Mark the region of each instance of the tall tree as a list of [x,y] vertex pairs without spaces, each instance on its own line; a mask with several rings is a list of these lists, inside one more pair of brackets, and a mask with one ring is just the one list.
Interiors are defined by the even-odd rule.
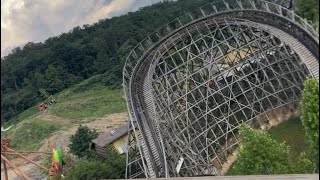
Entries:
[[312,78],[305,80],[302,101],[301,106],[302,104],[302,118],[301,116],[303,126],[304,126],[306,134],[306,138],[307,137],[313,152],[315,161],[317,168],[318,171],[319,169],[319,83],[314,79]]
[[60,90],[64,88],[64,84],[60,78],[59,75],[60,74],[56,68],[52,65],[49,65],[45,72],[45,77],[47,81],[49,84],[47,88],[51,93],[55,93],[60,91]]
[[297,159],[297,163],[293,162],[290,158],[289,153],[289,147],[284,143],[280,143],[271,137],[267,132],[259,130],[255,130],[251,128],[246,124],[241,126],[239,135],[240,139],[240,151],[237,159],[231,170],[232,175],[258,175],[281,174],[297,174],[310,173],[313,171],[313,167],[312,163],[308,158],[306,153],[303,151]]
[[95,139],[98,135],[98,133],[94,130],[89,129],[87,126],[84,126],[80,125],[77,130],[75,134],[70,137],[71,144],[69,146],[71,152],[80,158],[85,156],[88,153],[89,149],[89,145],[93,139]]
[[298,0],[296,1],[297,13],[302,17],[315,22],[318,21],[319,21],[319,0]]
[[289,164],[289,147],[283,143],[279,144],[276,140],[272,139],[270,135],[263,131],[255,130],[251,128],[246,124],[241,127],[239,132],[240,142],[240,149],[238,158],[233,168],[236,173],[240,175],[257,175],[280,174],[284,174],[291,173],[292,169]]
[[67,170],[67,174],[66,179],[75,179],[79,180],[96,179],[123,179],[125,174],[125,168],[126,164],[125,157],[121,155],[118,154],[110,144],[107,148],[107,152],[106,153],[107,157],[102,157],[92,153],[88,153],[91,155],[85,160],[79,161],[70,168]]

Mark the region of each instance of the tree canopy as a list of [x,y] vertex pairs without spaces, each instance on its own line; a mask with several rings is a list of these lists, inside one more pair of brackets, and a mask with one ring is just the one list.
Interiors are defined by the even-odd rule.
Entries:
[[122,81],[122,70],[126,57],[134,46],[148,35],[171,20],[196,7],[212,1],[210,0],[181,0],[174,2],[170,1],[166,1],[142,8],[136,12],[131,12],[125,15],[108,19],[103,19],[91,25],[84,25],[73,28],[70,32],[62,34],[58,36],[49,38],[43,42],[37,43],[29,42],[23,47],[15,48],[12,53],[2,58],[1,65],[1,121],[7,121],[18,114],[33,106],[38,102],[44,100],[44,98],[39,90],[44,89],[50,94],[55,94],[83,80],[95,75],[103,75],[101,80],[107,88],[120,88]]
[[314,154],[315,163],[317,164],[317,169],[319,169],[319,84],[315,79],[311,78],[305,81],[304,86],[303,96],[301,104],[302,106],[302,118],[301,116],[303,126],[304,126],[306,134],[306,136],[308,139],[311,147]]
[[107,157],[102,157],[97,155],[92,152],[88,155],[87,159],[80,161],[79,161],[72,166],[72,167],[67,170],[65,179],[75,179],[79,180],[96,179],[124,179],[126,162],[125,160],[125,156],[120,155],[116,152],[112,146],[109,146],[108,145],[106,155],[107,153]]
[[[122,69],[127,56],[135,45],[157,29],[172,20],[185,13],[201,6],[212,2],[212,0],[179,0],[177,1],[166,1],[142,8],[136,12],[131,12],[125,15],[108,19],[103,19],[91,25],[86,25],[74,27],[71,31],[38,43],[30,42],[21,48],[17,47],[8,55],[1,59],[1,121],[8,121],[18,114],[44,100],[42,95],[40,89],[46,90],[50,94],[55,94],[83,80],[95,75],[101,75],[101,82],[108,88],[120,88],[122,80]],[[308,0],[307,4],[303,0],[299,0],[297,4],[298,13],[312,21],[319,13],[318,5],[319,0]]]
[[270,135],[265,132],[251,129],[248,125],[243,125],[240,129],[239,133],[240,143],[240,147],[239,156],[235,165],[234,166],[235,171],[241,174],[246,175],[257,175],[280,174],[285,174],[290,172],[291,170],[289,167],[289,147],[283,143],[280,144],[275,140],[270,137]]
[[289,156],[289,146],[284,143],[280,143],[271,137],[267,132],[259,130],[255,130],[251,128],[245,123],[240,129],[239,133],[240,143],[240,147],[239,154],[237,160],[233,166],[233,172],[237,175],[268,175],[273,174],[310,173],[312,167],[312,163],[307,157],[306,153],[303,152],[298,159],[298,166],[294,166]]
[[319,0],[297,0],[296,3],[297,9],[297,13],[301,16],[307,19],[315,22],[319,22]]
[[98,135],[98,133],[94,130],[89,129],[87,126],[84,126],[80,125],[75,134],[70,137],[71,144],[69,146],[71,154],[72,153],[80,158],[86,156],[89,150],[89,145],[93,139],[95,139]]

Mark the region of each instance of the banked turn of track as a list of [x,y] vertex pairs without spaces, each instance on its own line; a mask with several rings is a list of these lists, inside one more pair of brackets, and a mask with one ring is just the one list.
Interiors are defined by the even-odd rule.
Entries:
[[[213,20],[216,23],[234,22],[259,28],[277,37],[284,43],[290,45],[305,65],[312,76],[319,81],[319,35],[307,22],[290,10],[274,2],[259,0],[227,0],[214,2],[178,18],[170,22],[147,37],[134,48],[129,55],[126,62],[123,73],[123,82],[130,119],[128,131],[128,144],[126,178],[133,178],[142,177],[151,178],[177,176],[175,168],[176,163],[168,162],[167,155],[170,144],[165,144],[161,132],[159,125],[159,118],[155,106],[155,102],[150,81],[156,65],[154,56],[161,51],[166,49],[170,44],[174,44],[174,35],[178,32],[186,32],[185,29],[192,30],[192,27],[197,28],[195,25]],[[196,175],[206,174],[206,170],[196,172],[192,170],[191,174]],[[214,169],[207,174],[219,174],[219,170]]]

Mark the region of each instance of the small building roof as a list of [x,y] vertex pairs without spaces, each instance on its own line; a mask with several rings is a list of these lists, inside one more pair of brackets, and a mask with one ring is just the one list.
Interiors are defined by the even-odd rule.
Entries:
[[92,140],[93,143],[101,147],[104,147],[109,144],[112,143],[122,137],[127,134],[128,130],[128,125],[129,125],[128,123],[122,126],[111,130],[105,133],[101,133],[96,139]]

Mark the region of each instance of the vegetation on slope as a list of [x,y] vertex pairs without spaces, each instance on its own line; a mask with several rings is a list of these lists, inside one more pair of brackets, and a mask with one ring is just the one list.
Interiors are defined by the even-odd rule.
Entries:
[[55,94],[94,75],[100,75],[104,86],[111,88],[120,88],[122,81],[122,68],[127,55],[135,45],[149,34],[166,23],[187,11],[212,1],[210,0],[180,0],[176,2],[165,2],[156,4],[152,6],[143,8],[136,12],[117,17],[102,20],[92,25],[84,25],[81,27],[76,27],[70,32],[61,34],[60,36],[47,39],[44,43],[28,43],[22,48],[15,48],[12,53],[2,59],[1,66],[1,121],[7,121],[23,111],[33,106],[43,98],[39,90],[43,89],[51,94]]
[[58,94],[55,98],[59,101],[47,110],[60,117],[79,120],[82,119],[93,119],[101,117],[107,114],[125,112],[126,108],[125,100],[123,98],[122,89],[110,89],[104,86],[100,83],[95,82],[95,79],[99,78],[99,76],[95,76],[78,84]]
[[6,137],[11,139],[10,146],[12,149],[19,150],[37,150],[41,147],[41,143],[40,142],[46,138],[50,137],[53,133],[59,130],[62,126],[58,124],[51,122],[45,121],[38,119],[32,119],[26,122],[25,122],[19,126],[13,131],[9,131]]
[[[127,111],[126,110],[125,100],[122,98],[121,89],[109,89],[103,86],[101,82],[97,82],[101,76],[94,76],[63,91],[55,95],[54,96],[58,102],[52,105],[44,112],[39,112],[36,106],[34,106],[23,112],[4,125],[6,127],[14,125],[10,130],[4,133],[5,136],[12,139],[11,144],[11,148],[18,150],[37,150],[41,145],[41,141],[51,136],[55,132],[61,129],[61,127],[67,128],[72,124],[77,124],[82,120],[91,120],[102,117],[108,114],[118,113]],[[59,118],[60,120],[53,119],[49,121],[42,119],[42,114],[53,115],[52,118]]]
[[[96,75],[59,93],[54,95],[57,102],[49,107],[45,112],[62,118],[71,119],[78,123],[81,120],[90,120],[102,117],[108,114],[117,113],[126,111],[126,106],[125,101],[123,98],[122,89],[111,89],[103,85],[103,81],[101,81],[101,75]],[[2,124],[6,127],[17,124],[23,120],[34,117],[44,112],[39,112],[36,105],[19,114],[13,118],[7,123]]]
[[[122,68],[128,54],[135,45],[149,34],[173,19],[185,13],[205,4],[212,2],[212,0],[179,0],[173,2],[167,1],[143,8],[136,12],[109,19],[104,19],[92,25],[86,25],[75,27],[69,32],[56,37],[52,37],[43,42],[37,43],[29,42],[22,48],[16,48],[7,56],[2,58],[1,65],[1,122],[7,121],[18,114],[33,106],[43,98],[39,90],[43,89],[51,94],[55,94],[94,75],[101,75],[101,80],[104,86],[111,88],[120,88],[122,80]],[[318,0],[309,0],[305,4],[303,0],[299,0],[297,4],[298,12],[304,17],[314,21],[319,15]]]
[[297,13],[302,17],[303,17],[314,22],[319,22],[319,0],[296,0]]

